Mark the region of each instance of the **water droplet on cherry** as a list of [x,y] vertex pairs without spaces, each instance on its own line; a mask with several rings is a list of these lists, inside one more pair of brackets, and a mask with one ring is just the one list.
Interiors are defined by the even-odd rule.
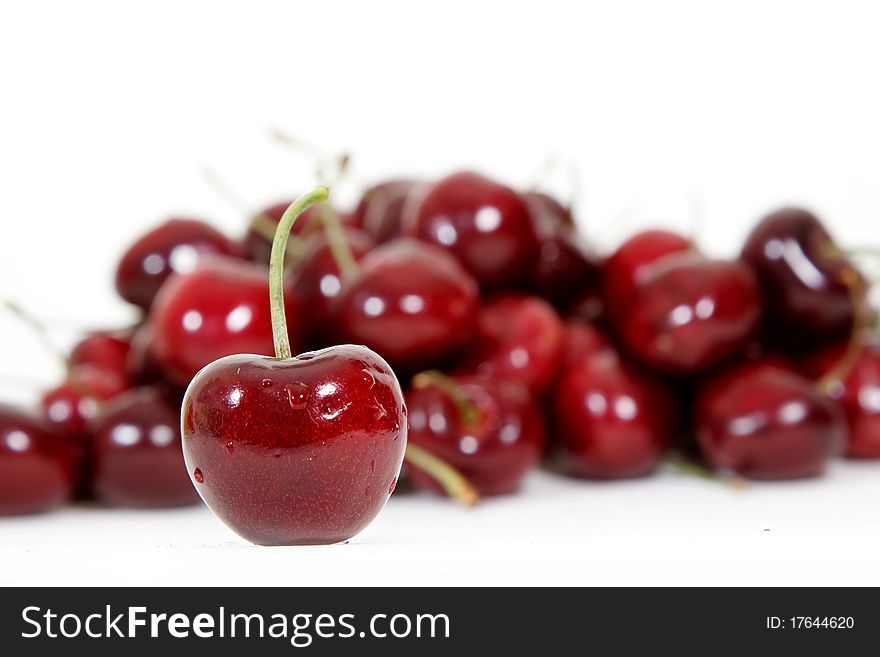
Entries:
[[310,389],[306,384],[299,382],[289,383],[285,388],[290,406],[295,410],[301,410],[306,406],[310,393]]
[[261,386],[264,388],[272,387],[273,383],[274,382],[270,379],[266,378],[261,381]]
[[199,468],[195,468],[194,472],[193,473],[193,477],[196,481],[196,482],[200,484],[204,482],[204,477],[202,472]]
[[230,442],[227,442],[225,447],[227,452],[231,454],[234,452],[235,448],[234,444],[232,441],[228,441]]
[[389,488],[389,495],[393,493],[396,487],[397,482],[396,478],[392,480],[392,481]]

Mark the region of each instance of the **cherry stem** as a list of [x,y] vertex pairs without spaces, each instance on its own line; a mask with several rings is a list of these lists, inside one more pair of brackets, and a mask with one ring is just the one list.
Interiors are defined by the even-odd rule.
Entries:
[[284,298],[284,269],[286,252],[289,235],[296,220],[306,209],[326,201],[329,196],[329,189],[324,186],[318,186],[312,191],[294,201],[284,212],[278,224],[272,244],[269,273],[270,308],[275,351],[277,359],[288,359],[292,357],[287,327]]
[[672,467],[679,472],[686,475],[720,482],[728,485],[735,489],[742,490],[748,487],[746,480],[741,477],[726,475],[712,470],[691,460],[678,455],[669,455],[664,459],[666,464]]
[[458,410],[460,422],[465,425],[471,425],[479,421],[481,414],[479,409],[474,402],[467,398],[459,384],[449,376],[437,370],[427,370],[415,375],[412,380],[411,384],[414,389],[422,389],[432,386],[438,387],[450,397]]
[[847,378],[855,365],[864,346],[864,333],[870,324],[870,309],[867,301],[864,281],[856,269],[852,267],[846,267],[841,273],[840,280],[848,289],[854,310],[852,333],[845,351],[830,370],[818,380],[817,385],[822,392],[830,394]]
[[338,215],[334,209],[328,204],[321,208],[320,214],[326,239],[331,251],[332,256],[344,279],[349,280],[358,272],[358,265],[347,239]]
[[8,311],[31,330],[48,352],[57,357],[66,371],[70,371],[70,362],[67,354],[58,347],[52,339],[50,335],[49,330],[43,322],[32,315],[26,310],[15,302],[10,300],[6,300],[2,303]]
[[[318,179],[327,179],[336,182],[349,170],[350,158],[348,154],[335,155],[308,142],[290,134],[277,127],[271,129],[270,134],[277,141],[311,158],[314,162]],[[328,174],[328,164],[333,167]]]
[[426,450],[409,442],[406,447],[405,457],[407,461],[427,474],[442,487],[448,496],[467,506],[474,506],[479,500],[479,496],[476,490],[460,472],[444,461],[435,456]]

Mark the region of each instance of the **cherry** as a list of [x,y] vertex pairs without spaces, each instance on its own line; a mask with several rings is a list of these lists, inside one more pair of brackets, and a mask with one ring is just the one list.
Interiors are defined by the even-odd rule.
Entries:
[[54,435],[42,420],[12,406],[0,404],[0,515],[14,515],[41,512],[60,504],[70,495],[72,487],[72,468],[69,459],[70,453],[65,442]]
[[541,393],[554,377],[562,357],[563,323],[551,305],[537,297],[518,294],[507,294],[489,301],[480,309],[477,319],[477,334],[473,344],[466,352],[459,364],[459,370],[467,372],[475,372],[485,377],[500,377],[518,380],[535,393]]
[[379,246],[361,260],[358,272],[338,297],[336,308],[339,335],[344,340],[366,345],[378,351],[401,371],[412,372],[439,364],[457,353],[472,338],[479,301],[478,287],[469,274],[449,255],[437,247],[403,237]]
[[[336,299],[341,292],[346,279],[354,274],[352,266],[347,273],[342,273],[338,260],[338,253],[334,251],[332,242],[323,233],[315,236],[306,247],[300,259],[294,264],[290,276],[290,283],[303,307],[308,308],[309,313],[305,323],[310,345],[327,346],[328,338],[334,318],[333,306]],[[345,241],[353,262],[361,260],[375,245],[374,240],[364,231],[352,228],[346,228],[341,237]]]
[[828,381],[829,385],[824,386],[828,394],[842,405],[847,417],[848,428],[847,455],[854,458],[880,459],[880,342],[874,337],[863,345],[843,376],[837,377],[832,374],[846,355],[848,345],[835,345],[822,351],[808,364],[807,369],[811,376]]
[[421,185],[416,181],[403,179],[386,181],[375,185],[366,190],[360,200],[354,212],[354,224],[370,234],[377,243],[382,243],[402,236],[402,225],[404,210],[413,193]]
[[71,437],[80,436],[87,432],[90,424],[97,415],[102,403],[125,391],[129,386],[128,381],[121,375],[115,372],[90,365],[81,365],[70,369],[63,383],[44,393],[41,398],[41,407],[46,418],[56,434]]
[[653,265],[667,255],[690,251],[693,245],[684,237],[674,232],[654,229],[638,233],[622,244],[604,263],[603,279],[605,295],[605,303],[609,314],[615,323],[619,323],[622,317],[633,302],[638,286],[644,281]]
[[852,327],[855,303],[853,284],[853,266],[837,249],[827,231],[815,215],[805,210],[794,208],[783,208],[764,217],[751,232],[742,248],[742,256],[755,270],[765,297],[766,317],[769,330],[783,346],[825,339],[844,333]]
[[664,388],[626,363],[617,351],[609,347],[585,356],[569,366],[556,387],[552,402],[556,447],[561,464],[570,474],[597,479],[616,479],[643,476],[653,471],[674,438],[673,400]]
[[[290,205],[292,201],[283,201],[267,207],[253,217],[243,240],[243,248],[250,260],[258,264],[263,265],[269,261],[273,238],[279,222],[283,214]],[[352,215],[327,207],[313,207],[306,210],[294,226],[292,235],[299,237],[305,237],[319,232],[323,226],[322,213],[328,211],[333,212],[343,225],[355,225],[355,219]],[[302,246],[299,240],[294,240],[290,245],[295,252]]]
[[142,324],[132,333],[131,344],[126,364],[126,375],[131,382],[136,385],[146,385],[159,382],[166,382],[170,380],[155,354],[153,334],[150,325]]
[[146,508],[173,507],[196,503],[199,499],[187,474],[181,451],[180,426],[180,398],[174,392],[159,386],[136,388],[115,398],[104,407],[94,429],[94,437],[91,443],[92,489],[100,500],[115,506]]
[[622,337],[628,348],[646,364],[674,373],[690,374],[703,371],[737,353],[753,333],[761,314],[760,293],[753,273],[743,261],[711,260],[695,253],[684,253],[668,256],[657,262],[637,287],[631,302],[623,311],[621,327]]
[[122,298],[146,310],[150,308],[158,291],[167,278],[174,272],[185,273],[191,272],[202,254],[234,255],[237,249],[232,241],[216,229],[204,222],[190,219],[171,219],[140,237],[126,250],[117,267],[116,274],[116,288]]
[[456,257],[484,288],[495,288],[527,282],[539,250],[539,242],[536,230],[525,201],[511,189],[475,173],[464,172],[451,175],[426,189],[415,209],[404,216],[404,233],[444,248]]
[[[245,261],[218,257],[202,260],[192,272],[171,278],[158,295],[146,321],[152,337],[151,350],[159,364],[176,381],[185,384],[205,365],[223,356],[239,353],[272,354],[273,336],[265,268]],[[296,305],[292,294],[288,294],[286,301],[290,315],[297,318]],[[291,337],[297,344],[301,330],[294,324]]]
[[589,251],[581,240],[569,211],[551,197],[538,193],[529,193],[522,196],[527,203],[536,226],[540,246],[529,286],[534,293],[550,301],[559,308],[566,307],[573,300],[592,290],[597,296],[601,289],[601,270],[596,256]]
[[327,199],[327,188],[319,188],[295,202],[280,219],[271,255],[269,288],[276,358],[238,353],[210,363],[190,383],[183,402],[182,427],[183,450],[187,468],[202,498],[223,521],[247,540],[264,545],[325,544],[346,540],[363,529],[379,513],[396,485],[406,446],[406,414],[402,392],[393,371],[381,357],[363,346],[341,345],[292,358],[284,310],[283,267],[290,227],[302,210]]
[[559,371],[563,372],[579,361],[607,349],[612,348],[612,344],[606,335],[593,324],[577,319],[569,319],[563,326],[561,357]]
[[88,334],[76,343],[70,353],[68,360],[70,367],[89,366],[113,372],[127,379],[128,361],[131,349],[132,334],[128,331],[100,331]]
[[[455,468],[482,495],[500,495],[515,492],[527,472],[538,462],[545,442],[545,432],[541,411],[525,387],[515,381],[491,380],[473,376],[448,377],[436,371],[416,375],[406,398],[409,415],[409,444],[419,446]],[[411,463],[406,472],[417,487],[440,491],[436,478]]]
[[820,474],[827,461],[843,446],[845,435],[845,422],[839,405],[821,393],[811,381],[774,363],[756,361],[741,366],[723,375],[704,388],[697,400],[695,416],[695,430],[702,454],[710,465],[719,469],[733,471],[748,478],[777,480],[808,477]]

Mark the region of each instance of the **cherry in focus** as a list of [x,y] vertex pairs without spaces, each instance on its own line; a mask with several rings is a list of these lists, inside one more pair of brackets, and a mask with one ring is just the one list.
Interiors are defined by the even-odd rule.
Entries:
[[[406,398],[409,415],[409,440],[452,466],[483,496],[507,494],[515,491],[528,471],[538,463],[545,442],[545,430],[541,411],[526,388],[516,381],[493,380],[472,376],[447,377],[437,372],[426,372],[416,376]],[[433,476],[426,474],[416,466],[410,465],[406,471],[416,486],[437,491],[442,490]]]
[[203,221],[188,219],[171,219],[141,237],[125,251],[116,269],[116,288],[123,299],[146,310],[150,308],[159,289],[172,273],[187,273],[193,270],[201,256],[208,254],[235,255],[238,249],[232,241],[216,229]]
[[522,284],[528,281],[539,251],[539,240],[528,207],[523,199],[511,189],[478,174],[465,172],[451,175],[426,189],[415,209],[404,216],[404,233],[443,248],[456,257],[484,288],[496,288]]
[[723,375],[704,389],[696,401],[695,430],[702,454],[712,467],[733,472],[752,479],[779,480],[809,477],[820,474],[827,462],[842,449],[845,439],[845,422],[842,410],[837,403],[821,393],[812,381],[773,363],[758,361],[749,363]]

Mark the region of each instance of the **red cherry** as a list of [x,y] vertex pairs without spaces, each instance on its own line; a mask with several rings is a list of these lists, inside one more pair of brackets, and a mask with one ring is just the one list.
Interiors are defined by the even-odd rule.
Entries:
[[237,252],[234,243],[216,229],[202,221],[186,219],[171,219],[142,236],[126,250],[118,265],[116,273],[116,287],[122,298],[146,310],[150,307],[160,287],[172,273],[187,273],[193,270],[200,257],[205,254],[233,255]]
[[697,373],[719,363],[736,353],[743,347],[757,325],[761,312],[758,286],[751,270],[741,261],[711,260],[694,253],[685,253],[666,257],[655,265],[637,287],[635,296],[623,315],[622,336],[628,348],[647,364],[673,373]]
[[[225,258],[204,259],[191,273],[170,278],[158,295],[147,321],[152,337],[151,351],[163,368],[180,383],[187,383],[203,366],[223,356],[239,353],[272,354],[273,340],[266,269],[247,262]],[[293,295],[287,294],[288,313],[293,318],[297,317]],[[291,337],[298,343],[300,330],[294,325]]]
[[70,495],[72,487],[72,470],[69,451],[66,442],[53,435],[42,420],[11,406],[0,403],[0,516],[35,513],[47,510],[61,503]]
[[485,304],[478,314],[476,339],[461,360],[459,370],[466,372],[474,372],[488,378],[502,377],[520,381],[535,393],[541,393],[555,376],[562,356],[563,324],[555,310],[545,301],[536,297],[516,294],[508,294],[494,299]]
[[653,471],[674,438],[673,401],[662,387],[624,362],[614,349],[606,348],[585,357],[570,365],[554,390],[553,403],[556,447],[564,467],[573,474],[596,479],[616,479],[643,476]]
[[[243,248],[249,259],[253,262],[260,265],[267,265],[269,261],[273,237],[279,221],[291,202],[283,201],[272,205],[264,209],[252,218],[250,226],[243,240]],[[320,232],[323,228],[323,220],[321,214],[326,208],[312,207],[305,211],[295,224],[292,230],[292,235],[302,237]],[[343,225],[355,225],[355,219],[352,215],[332,209]]]
[[[880,344],[876,337],[865,344],[845,376],[826,387],[832,398],[840,402],[847,416],[848,426],[847,455],[854,458],[862,458],[875,459],[880,458]],[[819,354],[810,368],[810,374],[817,378],[823,377],[834,369],[847,350],[847,345],[836,345],[825,350]]]
[[612,348],[612,344],[606,335],[593,324],[575,319],[571,319],[565,322],[563,329],[561,356],[559,371],[563,372],[576,363],[601,351]]
[[128,381],[116,372],[87,365],[71,368],[63,383],[44,393],[41,399],[41,408],[54,433],[66,436],[80,436],[88,430],[89,425],[97,415],[102,403],[125,391],[128,387]]
[[841,335],[851,330],[854,316],[854,292],[847,280],[853,269],[852,263],[839,253],[826,229],[813,214],[799,208],[784,208],[768,215],[752,230],[743,247],[742,256],[754,269],[758,277],[765,300],[768,328],[777,337],[776,341],[785,347]]
[[350,345],[333,347],[292,358],[285,317],[283,271],[290,226],[304,209],[327,198],[327,188],[319,188],[294,203],[281,217],[271,253],[269,289],[275,358],[241,353],[214,361],[197,374],[185,393],[182,417],[183,450],[187,468],[203,500],[230,528],[254,543],[269,545],[322,544],[344,541],[363,529],[381,510],[395,486],[406,448],[406,412],[399,383],[387,363],[368,348]]
[[404,209],[414,190],[420,186],[418,182],[411,180],[390,180],[371,187],[365,191],[355,210],[353,223],[368,233],[379,244],[402,236],[402,224]]
[[386,243],[373,250],[362,259],[358,272],[339,296],[336,308],[339,333],[343,340],[366,345],[382,354],[398,369],[411,372],[438,364],[458,352],[472,337],[479,300],[477,284],[453,258],[436,247],[414,240],[404,238]]
[[[342,290],[345,280],[335,257],[330,243],[325,235],[317,234],[310,240],[301,257],[293,267],[289,280],[303,308],[307,308],[308,312],[304,319],[310,344],[317,346],[327,346],[334,319],[333,305]],[[344,239],[354,260],[358,261],[375,247],[375,242],[366,232],[352,228],[346,228],[343,233]]]
[[512,190],[475,173],[456,173],[428,187],[413,211],[404,217],[404,233],[436,245],[447,250],[485,287],[493,288],[525,283],[528,279],[539,251],[538,237],[526,203]]
[[[499,495],[515,492],[527,472],[538,463],[545,441],[545,433],[541,411],[525,387],[515,381],[489,380],[472,376],[444,377],[437,372],[418,375],[406,397],[409,414],[409,440],[452,466],[482,495]],[[442,490],[434,477],[412,465],[407,471],[416,486],[437,491]],[[437,375],[446,382],[436,382]]]
[[91,443],[92,489],[100,500],[115,506],[150,508],[172,507],[196,503],[199,498],[188,476],[181,451],[179,398],[168,390],[153,386],[134,389],[115,398],[104,407],[95,427],[93,439]]
[[670,254],[683,253],[691,250],[691,244],[685,237],[665,230],[647,230],[637,234],[626,241],[604,263],[603,279],[605,294],[605,305],[614,322],[619,323],[624,313],[633,303],[637,289],[647,276],[653,264]]
[[759,361],[744,365],[720,377],[703,390],[697,401],[695,419],[696,434],[703,455],[711,466],[755,479],[792,479],[818,475],[829,459],[837,453],[845,440],[845,426],[842,411],[837,404],[819,392],[813,383],[793,372],[773,364]]
[[80,340],[73,348],[68,359],[69,366],[73,368],[85,365],[117,373],[122,377],[127,378],[127,364],[131,348],[131,342],[132,336],[130,332],[99,331],[89,334]]
[[588,250],[582,241],[573,222],[570,212],[549,196],[537,193],[523,194],[535,223],[540,245],[529,287],[535,293],[560,308],[567,307],[572,300],[583,297],[590,290],[598,296],[601,292],[601,270],[596,256]]

